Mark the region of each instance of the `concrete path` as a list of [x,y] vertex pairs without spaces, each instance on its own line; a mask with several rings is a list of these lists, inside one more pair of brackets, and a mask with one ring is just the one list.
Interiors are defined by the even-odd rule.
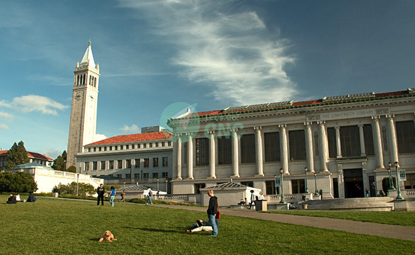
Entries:
[[[279,214],[257,212],[252,210],[242,209],[225,209],[221,208],[220,211],[222,215],[227,215],[236,216],[259,219],[291,224],[307,226],[342,231],[353,233],[361,234],[406,240],[415,241],[415,227],[410,227],[363,222],[316,217],[302,216]],[[206,212],[207,208],[201,207],[173,206],[165,205],[152,205],[159,207],[165,207],[175,209],[180,209]]]

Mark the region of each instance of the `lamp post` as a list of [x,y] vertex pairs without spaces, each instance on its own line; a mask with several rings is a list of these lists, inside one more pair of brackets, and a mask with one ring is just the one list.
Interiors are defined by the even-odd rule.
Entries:
[[314,178],[315,176],[314,180],[315,178],[315,194],[313,195],[318,196],[319,196],[318,190],[317,187],[316,175],[318,174],[314,173]]
[[401,194],[399,180],[399,175],[398,170],[399,164],[396,160],[394,164],[395,165],[396,171],[396,175],[397,181],[396,179],[397,184],[398,196],[397,194],[396,200],[403,200],[403,196],[402,198]]
[[284,170],[282,167],[280,170],[281,178],[280,182],[281,192],[281,199],[280,203],[285,204],[286,204],[286,202],[284,198],[283,187],[283,176]]
[[277,178],[276,180],[277,176],[275,174],[274,177],[274,192],[276,196],[277,194],[277,188],[276,190],[277,184]]
[[391,190],[395,190],[393,183],[392,175],[391,170],[391,166],[392,166],[391,162],[388,163],[389,169],[386,171],[388,171],[389,177],[389,189]]
[[305,193],[308,194],[309,194],[309,192],[307,182],[307,174],[308,168],[306,167],[304,168],[305,174]]
[[168,192],[168,181],[167,177],[165,181],[166,185],[166,195]]

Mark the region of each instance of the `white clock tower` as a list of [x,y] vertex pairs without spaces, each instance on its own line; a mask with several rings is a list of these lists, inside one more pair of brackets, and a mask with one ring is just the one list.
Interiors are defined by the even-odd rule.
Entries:
[[76,166],[75,154],[83,152],[83,146],[95,141],[97,110],[98,88],[100,72],[99,71],[99,64],[95,65],[94,59],[92,53],[90,41],[81,62],[77,62],[74,74],[74,85],[73,90],[71,112],[69,132],[67,156],[66,168],[72,166]]

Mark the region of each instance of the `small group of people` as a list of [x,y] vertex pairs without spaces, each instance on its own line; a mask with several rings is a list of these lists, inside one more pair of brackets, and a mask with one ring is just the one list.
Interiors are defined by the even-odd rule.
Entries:
[[[105,189],[103,185],[104,184],[100,184],[100,185],[97,189],[98,198],[97,199],[97,205],[99,205],[100,201],[102,206],[104,205],[104,201]],[[113,207],[114,205],[115,198],[116,192],[114,186],[111,186],[111,191],[109,193],[109,201],[111,206]],[[125,192],[124,193],[125,195]]]
[[21,194],[15,194],[17,195],[10,194],[7,202],[5,203],[10,204],[16,204],[18,202],[34,202],[36,201],[36,197],[31,193],[30,192],[28,199],[26,200],[21,200],[20,195]]

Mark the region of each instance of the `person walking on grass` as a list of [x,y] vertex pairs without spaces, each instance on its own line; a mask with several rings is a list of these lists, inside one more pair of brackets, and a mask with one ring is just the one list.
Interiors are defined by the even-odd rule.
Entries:
[[209,222],[209,223],[212,227],[213,230],[211,235],[209,236],[217,236],[218,234],[218,227],[216,223],[216,215],[218,207],[218,203],[217,198],[214,194],[213,190],[209,190],[208,193],[209,197],[210,196],[208,209],[207,211]]
[[151,196],[152,198],[153,193],[150,187],[148,190],[148,194],[147,195],[148,199],[146,205],[149,203],[152,205],[153,204],[152,201]]
[[104,189],[103,184],[99,184],[101,185],[97,188],[98,199],[97,197],[97,204],[98,206],[101,199],[102,206],[104,205],[104,201],[105,187]]
[[116,194],[114,186],[111,186],[110,199],[109,198],[111,206],[113,207],[114,205],[115,196]]

